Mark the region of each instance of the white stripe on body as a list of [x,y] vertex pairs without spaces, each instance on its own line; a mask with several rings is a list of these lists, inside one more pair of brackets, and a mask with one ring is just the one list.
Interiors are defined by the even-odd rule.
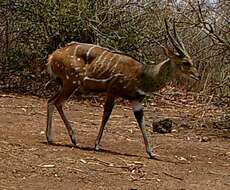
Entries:
[[105,49],[100,56],[98,58],[96,62],[96,63],[100,63],[101,60],[104,55],[107,51]]
[[87,76],[85,78],[84,76],[84,81],[87,80],[88,80],[101,83],[105,83],[109,81],[109,79],[110,81],[112,77],[111,77],[104,79],[97,79],[91,78]]
[[102,64],[106,64],[106,67],[104,69],[105,73],[107,70],[107,68],[108,70],[110,66],[111,68],[111,63],[113,59],[113,57],[114,59],[116,55],[113,54],[111,58],[107,60],[109,61],[106,62],[106,59],[104,60]]
[[93,45],[92,44],[92,48],[91,46],[86,54],[86,64],[88,64],[89,57],[91,52],[93,49],[93,48],[98,47]]
[[[81,45],[76,45],[75,50],[74,48],[73,60],[74,58],[74,63],[77,64],[76,57],[77,51],[80,46]],[[79,59],[79,58],[78,57],[78,59]]]
[[109,64],[106,65],[106,69],[104,66],[107,59],[107,56],[111,55],[109,54],[108,54],[104,56],[100,63],[99,63],[97,68],[94,68],[98,70],[101,72],[99,73],[104,73],[100,71],[102,71],[106,71],[107,68]]
[[119,56],[118,60],[116,62],[113,67],[112,73],[114,74],[119,63],[121,58],[121,56]]
[[96,72],[97,69],[101,68],[102,64],[101,59],[102,61],[102,59],[106,52],[107,54],[107,52],[105,49],[102,53],[97,59],[95,63],[96,65],[94,67],[93,72]]

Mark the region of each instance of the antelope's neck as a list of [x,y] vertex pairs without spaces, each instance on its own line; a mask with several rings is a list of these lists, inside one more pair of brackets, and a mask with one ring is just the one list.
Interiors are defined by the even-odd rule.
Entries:
[[156,65],[145,65],[143,71],[143,81],[142,90],[147,92],[151,92],[156,91],[162,88],[171,80],[172,80],[173,74],[175,70],[174,66],[169,59],[166,60]]

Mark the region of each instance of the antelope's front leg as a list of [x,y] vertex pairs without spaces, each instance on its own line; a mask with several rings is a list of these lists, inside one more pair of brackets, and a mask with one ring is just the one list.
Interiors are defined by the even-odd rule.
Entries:
[[141,130],[144,140],[145,145],[146,147],[146,151],[150,158],[155,158],[155,156],[152,151],[152,146],[150,145],[146,129],[144,121],[144,116],[143,107],[141,103],[142,102],[137,101],[133,101],[131,102],[133,107],[133,112],[137,121],[138,125]]

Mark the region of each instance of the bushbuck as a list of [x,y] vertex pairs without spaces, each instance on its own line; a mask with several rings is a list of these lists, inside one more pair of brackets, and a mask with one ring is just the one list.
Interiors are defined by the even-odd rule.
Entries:
[[96,151],[100,149],[100,141],[106,124],[111,114],[114,104],[116,98],[120,97],[129,100],[132,106],[134,115],[143,135],[146,151],[150,158],[155,158],[148,137],[144,122],[144,117],[142,102],[145,97],[147,92],[153,92],[158,90],[165,86],[172,79],[178,74],[187,76],[194,79],[199,80],[200,78],[198,71],[194,66],[191,58],[187,52],[182,42],[178,36],[175,27],[175,23],[173,26],[173,32],[171,35],[167,22],[165,21],[166,30],[168,37],[176,51],[176,53],[169,49],[164,47],[165,53],[168,59],[156,65],[149,65],[141,63],[135,59],[125,54],[119,52],[115,52],[97,45],[75,42],[71,42],[64,47],[56,50],[48,57],[48,71],[51,77],[60,84],[60,89],[55,95],[48,100],[47,115],[47,122],[46,135],[48,143],[52,143],[52,118],[55,105],[68,131],[70,137],[73,144],[76,145],[77,141],[75,131],[68,120],[63,109],[64,103],[71,95],[75,91],[79,91],[80,93],[99,92],[106,92],[106,99],[104,105],[103,115],[99,133],[96,139],[95,147]]

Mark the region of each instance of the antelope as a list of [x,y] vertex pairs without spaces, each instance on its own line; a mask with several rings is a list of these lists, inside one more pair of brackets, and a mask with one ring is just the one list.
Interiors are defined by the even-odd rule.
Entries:
[[170,33],[167,21],[165,21],[167,35],[172,45],[175,49],[176,53],[169,49],[163,46],[165,53],[168,58],[164,61],[156,65],[146,65],[127,55],[119,52],[115,52],[97,45],[75,42],[69,43],[64,47],[56,50],[49,56],[47,65],[49,74],[53,80],[57,81],[60,85],[59,91],[52,97],[48,100],[47,113],[47,120],[46,137],[49,144],[53,144],[52,133],[52,118],[55,105],[67,129],[71,140],[75,146],[77,142],[75,129],[71,125],[67,118],[63,108],[65,102],[75,90],[81,93],[98,92],[106,92],[106,97],[102,119],[98,135],[95,144],[95,150],[100,150],[100,142],[104,129],[113,109],[116,98],[120,97],[126,99],[131,103],[134,115],[138,125],[142,133],[147,154],[151,158],[155,158],[155,154],[153,153],[151,144],[149,142],[147,131],[144,122],[144,115],[142,103],[147,93],[156,91],[164,87],[167,83],[178,75],[183,75],[200,81],[200,76],[182,42],[177,34],[174,23],[173,28],[173,35]]

